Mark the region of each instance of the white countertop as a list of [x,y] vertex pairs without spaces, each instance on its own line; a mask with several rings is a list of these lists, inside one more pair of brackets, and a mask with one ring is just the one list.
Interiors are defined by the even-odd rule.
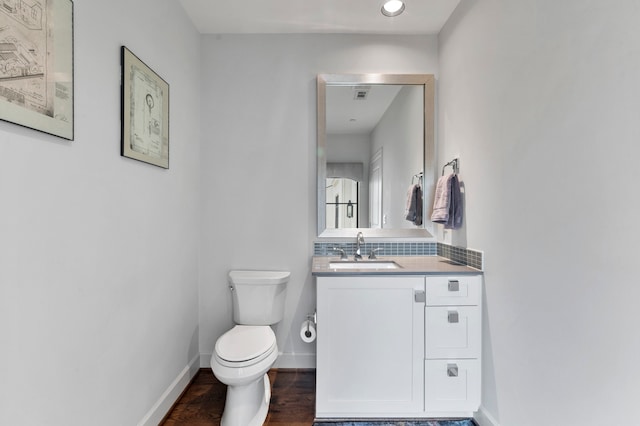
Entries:
[[[394,269],[361,269],[357,268],[343,269],[334,269],[330,267],[330,262],[341,262],[340,257],[336,256],[313,256],[312,261],[312,275],[317,276],[374,275],[397,275],[420,274],[483,274],[480,270],[467,266],[456,263],[446,258],[438,256],[378,256],[377,261],[393,261],[401,267]],[[368,261],[365,257],[361,262],[365,263]],[[347,261],[353,261],[352,256]]]

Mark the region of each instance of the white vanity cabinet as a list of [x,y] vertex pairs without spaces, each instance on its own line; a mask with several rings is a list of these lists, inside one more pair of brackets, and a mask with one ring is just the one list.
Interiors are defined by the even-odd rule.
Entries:
[[482,275],[406,275],[380,274],[376,275],[317,276],[317,345],[316,418],[385,418],[470,417],[479,408],[480,400],[481,309]]
[[425,410],[429,412],[470,412],[477,411],[480,405],[481,377],[481,296],[482,276],[426,276],[426,296],[425,319],[426,334],[425,357]]
[[424,360],[424,276],[383,276],[317,277],[317,343],[316,418],[344,417],[406,417],[419,416],[424,406],[423,364]]

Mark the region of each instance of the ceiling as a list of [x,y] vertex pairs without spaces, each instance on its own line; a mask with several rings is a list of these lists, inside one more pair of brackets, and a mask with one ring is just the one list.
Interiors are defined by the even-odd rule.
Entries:
[[394,18],[384,17],[380,11],[383,0],[186,0],[179,0],[185,10],[199,32],[205,34],[255,34],[300,33],[379,34],[437,34],[461,0],[405,0],[406,7],[404,13]]
[[[374,85],[338,86],[326,85],[326,134],[369,134],[376,126],[402,87],[398,85]],[[366,98],[362,99],[355,96],[355,92],[366,93]]]

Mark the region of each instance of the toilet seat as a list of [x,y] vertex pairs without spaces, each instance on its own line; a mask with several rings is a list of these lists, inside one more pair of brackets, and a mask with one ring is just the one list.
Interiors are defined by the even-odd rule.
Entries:
[[237,325],[225,333],[216,341],[215,348],[215,354],[217,359],[220,364],[230,367],[239,368],[258,363],[269,356],[276,348],[276,338],[270,326],[249,326]]

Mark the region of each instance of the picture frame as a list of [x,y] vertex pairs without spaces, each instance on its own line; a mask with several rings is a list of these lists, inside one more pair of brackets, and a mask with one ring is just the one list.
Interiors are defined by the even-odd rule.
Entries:
[[167,169],[169,168],[169,84],[127,48],[122,45],[121,50],[121,66],[122,70],[121,87],[121,155],[130,158]]
[[74,140],[74,93],[73,4],[72,0],[32,0],[28,2],[16,0],[5,0],[0,10],[0,119],[9,122],[69,140]]

